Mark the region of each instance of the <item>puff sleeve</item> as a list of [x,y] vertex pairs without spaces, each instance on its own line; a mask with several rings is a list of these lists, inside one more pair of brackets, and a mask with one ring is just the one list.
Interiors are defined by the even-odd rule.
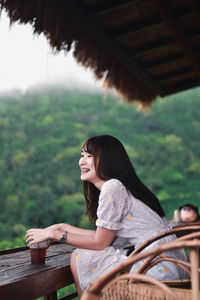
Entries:
[[121,221],[124,215],[126,214],[127,208],[126,201],[127,203],[127,191],[125,187],[119,180],[115,179],[110,179],[103,184],[99,198],[99,202],[97,211],[97,215],[96,226],[107,228],[113,230],[120,230],[122,226]]

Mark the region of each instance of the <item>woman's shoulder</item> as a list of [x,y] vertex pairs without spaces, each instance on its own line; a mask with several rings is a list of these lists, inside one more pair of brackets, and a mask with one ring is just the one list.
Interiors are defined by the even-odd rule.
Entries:
[[102,190],[107,189],[122,189],[122,190],[126,189],[126,188],[120,180],[112,178],[112,179],[107,180],[103,185],[102,188]]

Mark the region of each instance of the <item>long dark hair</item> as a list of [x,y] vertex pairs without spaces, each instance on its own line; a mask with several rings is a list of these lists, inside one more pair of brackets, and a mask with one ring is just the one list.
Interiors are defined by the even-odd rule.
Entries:
[[[157,213],[161,217],[166,216],[157,198],[141,181],[138,177],[136,173],[125,149],[119,140],[109,135],[100,135],[88,139],[83,146],[83,149],[94,156],[94,161],[96,172],[98,177],[103,180],[116,179],[120,180],[131,194],[144,203]],[[88,214],[91,221],[94,223],[96,219],[96,213],[98,205],[98,200],[100,192],[93,184],[87,181],[84,181],[83,184],[85,200],[86,200],[86,214]]]

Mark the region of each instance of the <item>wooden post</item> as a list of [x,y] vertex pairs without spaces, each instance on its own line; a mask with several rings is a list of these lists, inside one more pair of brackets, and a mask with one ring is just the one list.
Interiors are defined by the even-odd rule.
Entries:
[[44,295],[44,300],[57,300],[57,291],[55,291],[51,293],[45,296]]

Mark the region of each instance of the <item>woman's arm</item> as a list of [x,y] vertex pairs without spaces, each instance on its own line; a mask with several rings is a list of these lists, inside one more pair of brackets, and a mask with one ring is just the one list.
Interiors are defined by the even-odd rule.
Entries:
[[[97,250],[101,250],[111,245],[114,239],[116,231],[110,230],[106,228],[101,227],[97,227],[97,231],[94,231],[94,235],[83,235],[81,234],[68,232],[67,237],[67,244],[69,244],[76,247],[90,249]],[[58,231],[54,232],[53,233],[53,239],[58,240],[60,239],[60,235]]]
[[77,227],[67,224],[63,223],[58,223],[60,224],[55,224],[48,227],[45,229],[49,229],[65,231],[76,234],[86,235],[90,235],[94,236],[95,232],[95,230],[88,230]]
[[[75,228],[77,229],[75,233],[71,231],[68,232],[67,237],[66,243],[76,247],[89,249],[94,250],[101,250],[112,244],[114,240],[116,231],[101,227],[97,227],[97,231],[92,231],[93,233],[92,235],[90,230],[88,234],[81,234],[82,230],[83,229],[77,230],[80,228]],[[45,229],[31,229],[27,231],[27,236],[26,234],[27,242],[29,242],[28,246],[30,246],[35,243],[41,242],[47,240],[55,240],[60,241],[60,239],[62,235],[67,230],[63,230],[52,228],[52,226],[49,227]]]

